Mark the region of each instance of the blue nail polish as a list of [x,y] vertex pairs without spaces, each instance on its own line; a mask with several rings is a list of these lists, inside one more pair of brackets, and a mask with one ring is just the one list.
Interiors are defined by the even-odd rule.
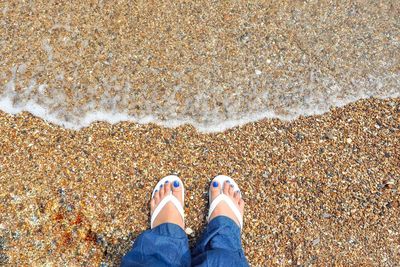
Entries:
[[229,185],[233,188],[235,186],[232,184]]
[[218,182],[216,181],[213,182],[213,186],[214,188],[218,187]]
[[178,182],[177,180],[173,182],[173,186],[176,188],[179,187],[180,184],[179,181]]
[[224,181],[227,183],[230,183],[230,181],[228,180]]
[[161,189],[163,186],[163,184],[161,184],[160,187]]
[[158,192],[157,188],[155,191],[156,192]]
[[169,183],[168,179],[166,182],[165,180],[165,184],[168,184]]

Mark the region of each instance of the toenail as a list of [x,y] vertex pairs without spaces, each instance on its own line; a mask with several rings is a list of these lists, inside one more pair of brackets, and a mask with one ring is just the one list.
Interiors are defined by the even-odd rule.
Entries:
[[168,184],[169,183],[168,179],[166,182],[165,180],[165,184]]
[[232,184],[229,185],[233,188],[235,186]]
[[157,188],[155,191],[156,192],[158,192]]
[[173,182],[174,187],[177,187],[175,188],[179,187],[179,180],[178,182],[177,180]]
[[161,189],[163,186],[163,184],[161,184],[160,187]]
[[228,180],[224,181],[227,183],[230,183],[230,181]]
[[214,188],[218,187],[218,182],[216,181],[213,182],[213,186]]

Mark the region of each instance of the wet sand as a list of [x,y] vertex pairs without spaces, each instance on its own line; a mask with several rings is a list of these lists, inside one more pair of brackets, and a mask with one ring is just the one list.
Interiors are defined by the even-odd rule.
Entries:
[[356,3],[350,0],[305,2],[288,0],[274,1],[241,1],[227,2],[203,1],[137,2],[122,0],[117,3],[106,1],[88,1],[74,2],[24,1],[0,4],[0,55],[4,55],[0,61],[0,101],[3,94],[17,107],[24,107],[33,113],[32,103],[36,103],[46,110],[45,114],[37,115],[69,128],[86,126],[85,115],[98,111],[129,115],[143,122],[149,115],[159,124],[188,121],[202,130],[224,128],[223,123],[230,120],[254,121],[254,117],[258,118],[269,117],[287,119],[328,111],[330,106],[348,103],[369,96],[381,98],[400,97],[399,48],[399,22],[400,6],[391,0]]
[[399,191],[400,177],[400,99],[377,100],[371,99],[356,102],[320,116],[302,117],[294,121],[264,120],[216,134],[200,134],[191,125],[173,129],[163,128],[152,124],[142,125],[127,122],[116,124],[96,123],[80,131],[66,130],[25,113],[15,116],[0,112],[0,264],[5,265],[43,265],[47,263],[59,265],[115,266],[139,233],[149,227],[149,199],[152,188],[160,177],[175,172],[182,178],[187,189],[185,209],[187,215],[186,224],[194,231],[190,239],[192,243],[204,228],[207,204],[207,187],[211,178],[218,174],[231,175],[241,186],[247,204],[243,234],[243,243],[246,255],[252,266],[278,265],[370,265],[393,266],[400,261],[399,249],[400,229]]

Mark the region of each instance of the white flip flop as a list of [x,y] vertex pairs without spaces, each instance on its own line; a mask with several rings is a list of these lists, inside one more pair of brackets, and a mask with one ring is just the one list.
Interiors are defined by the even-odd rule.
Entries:
[[[171,189],[170,193],[165,196],[158,205],[151,216],[151,228],[153,228],[153,225],[154,221],[158,215],[164,207],[168,202],[172,202],[175,206],[182,217],[183,220],[184,218],[184,210],[181,203],[172,193],[172,188]],[[173,187],[173,182],[175,181],[179,181],[180,185],[181,187],[182,185],[182,199],[184,203],[184,187],[182,182],[178,176],[174,175],[168,175],[160,180],[154,188],[152,194],[152,199],[157,189],[159,192],[162,184],[164,187],[167,180],[171,185],[171,187]]]
[[[239,222],[240,228],[241,230],[243,227],[243,217],[238,209],[230,197],[229,197],[223,193],[223,189],[226,181],[228,180],[233,187],[234,191],[238,191],[240,192],[239,188],[237,184],[231,177],[223,175],[218,175],[212,180],[210,184],[209,195],[209,204],[210,202],[209,212],[207,218],[208,223],[210,221],[210,217],[213,212],[217,206],[221,201],[225,201],[225,202],[233,212],[235,216]],[[221,187],[220,193],[211,203],[211,191],[212,185],[214,181],[217,181]]]

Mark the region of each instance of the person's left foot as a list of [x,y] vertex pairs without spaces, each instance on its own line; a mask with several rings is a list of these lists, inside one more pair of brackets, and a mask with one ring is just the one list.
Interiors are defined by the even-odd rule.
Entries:
[[[182,185],[178,180],[171,182],[166,182],[160,189],[160,190],[155,192],[153,198],[150,203],[151,209],[151,215],[154,211],[163,198],[169,194],[172,189],[172,193],[179,201],[184,207],[182,196]],[[173,203],[169,201],[162,209],[155,219],[153,224],[153,228],[161,224],[166,223],[173,223],[179,225],[184,230],[184,222],[182,217],[177,209]]]
[[[245,203],[241,197],[240,191],[234,192],[233,187],[229,182],[225,180],[222,192],[221,191],[222,185],[215,181],[211,184],[211,203],[219,194],[224,194],[230,198],[243,217]],[[227,216],[233,220],[240,226],[239,221],[232,210],[225,201],[221,201],[216,207],[210,216],[209,221],[221,215]]]

